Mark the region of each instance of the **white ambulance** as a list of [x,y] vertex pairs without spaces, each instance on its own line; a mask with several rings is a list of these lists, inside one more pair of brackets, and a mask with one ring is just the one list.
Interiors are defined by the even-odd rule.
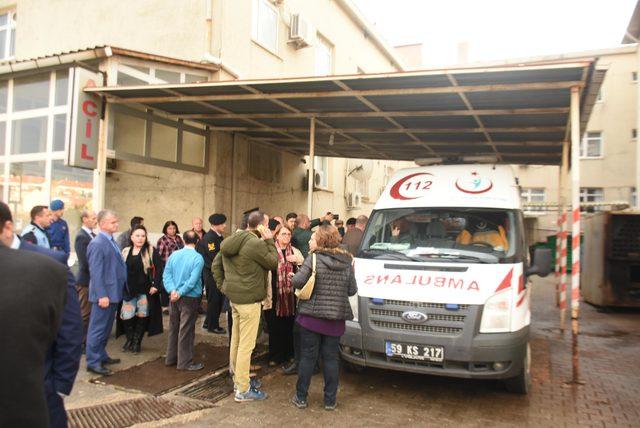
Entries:
[[518,183],[510,167],[505,165],[445,165],[402,170],[394,176],[375,206],[354,261],[359,293],[351,299],[355,319],[347,323],[347,330],[341,341],[341,355],[350,367],[371,367],[464,378],[502,379],[509,391],[527,393],[530,383],[530,349],[529,345],[530,303],[530,275],[546,276],[551,268],[551,253],[547,250],[535,250],[534,263],[530,264],[525,236]]

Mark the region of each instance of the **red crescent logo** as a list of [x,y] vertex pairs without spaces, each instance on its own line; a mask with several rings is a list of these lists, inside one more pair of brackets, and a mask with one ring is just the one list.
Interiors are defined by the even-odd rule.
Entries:
[[490,184],[487,188],[476,191],[466,190],[460,187],[457,179],[455,184],[456,188],[461,191],[465,193],[474,194],[480,194],[486,192],[487,192],[492,189],[493,185],[493,182],[491,181],[490,180]]
[[430,176],[434,174],[428,173],[414,173],[403,178],[398,181],[394,184],[390,190],[390,196],[395,199],[402,200],[412,200],[420,197],[408,197],[404,196],[400,193],[400,189],[402,185],[411,179],[417,176],[426,175]]

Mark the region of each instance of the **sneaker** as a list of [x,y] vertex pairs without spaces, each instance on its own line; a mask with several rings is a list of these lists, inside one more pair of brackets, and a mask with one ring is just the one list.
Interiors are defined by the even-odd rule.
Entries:
[[[250,389],[259,390],[262,386],[262,382],[259,380],[254,378],[250,378]],[[237,386],[234,382],[234,392],[237,392]]]
[[235,402],[241,402],[256,401],[265,400],[267,397],[266,393],[256,390],[249,388],[249,390],[243,393],[243,392],[236,391],[234,398]]
[[326,404],[325,402],[324,409],[328,411],[332,411],[336,409],[337,405],[337,403],[331,404]]
[[295,396],[291,399],[291,403],[295,405],[298,409],[304,409],[308,407],[307,401],[301,400],[296,396],[298,395],[293,395]]

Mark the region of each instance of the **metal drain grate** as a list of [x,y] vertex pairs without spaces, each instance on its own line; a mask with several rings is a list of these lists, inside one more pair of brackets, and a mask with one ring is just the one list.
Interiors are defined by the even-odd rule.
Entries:
[[205,380],[187,388],[179,393],[179,395],[183,395],[195,399],[208,401],[212,403],[216,402],[230,395],[233,391],[233,380],[226,374]]
[[149,422],[170,418],[178,415],[185,414],[212,407],[211,403],[201,402],[194,402],[178,400],[170,400],[154,397],[148,397],[105,404],[69,410],[67,413],[69,428],[115,428],[128,427],[138,423]]

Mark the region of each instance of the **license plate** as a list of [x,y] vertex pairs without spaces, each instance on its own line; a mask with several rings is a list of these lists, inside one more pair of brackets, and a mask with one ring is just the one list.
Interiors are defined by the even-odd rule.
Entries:
[[390,357],[398,357],[415,360],[423,360],[435,362],[442,362],[444,359],[444,349],[442,346],[424,345],[416,345],[397,343],[386,341],[386,355]]

